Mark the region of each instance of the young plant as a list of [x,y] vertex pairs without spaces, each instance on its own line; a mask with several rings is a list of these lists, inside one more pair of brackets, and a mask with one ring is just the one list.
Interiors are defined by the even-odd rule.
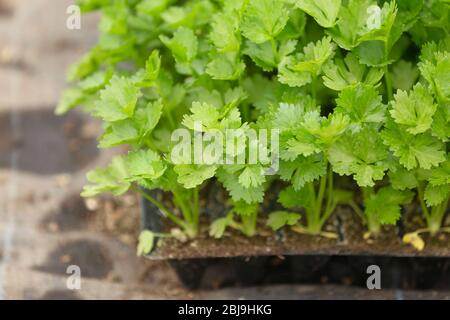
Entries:
[[[229,194],[230,209],[210,226],[211,237],[220,238],[228,227],[249,236],[255,235],[259,212],[264,210],[265,193],[270,192],[272,183],[284,186],[277,199],[286,210],[273,212],[266,222],[274,231],[286,226],[297,232],[335,237],[333,233],[323,232],[324,226],[339,204],[351,205],[364,221],[370,234],[377,235],[382,224],[394,224],[400,217],[401,207],[410,201],[415,191],[429,231],[433,234],[445,230],[443,223],[449,201],[448,156],[450,101],[449,75],[450,71],[450,10],[446,1],[400,0],[385,1],[365,0],[189,0],[152,1],[148,0],[80,0],[79,4],[83,12],[101,10],[99,42],[68,73],[72,85],[63,95],[56,112],[62,114],[79,105],[102,121],[104,132],[99,140],[99,148],[123,147],[128,153],[115,157],[109,166],[90,172],[83,196],[93,196],[106,191],[118,196],[132,189],[151,202],[181,232],[156,234],[148,230],[143,234],[139,253],[146,253],[153,246],[154,238],[168,236],[193,238],[198,234],[202,211],[200,195],[208,193],[209,180],[220,183]],[[338,189],[339,176],[353,176],[358,189],[353,192]],[[162,190],[165,194],[157,199],[148,190]],[[417,48],[421,49],[420,60],[416,55]],[[355,196],[362,195],[360,204]]]
[[[325,187],[319,186],[319,193],[316,193],[316,189],[311,182],[308,187],[297,191],[291,186],[280,192],[278,201],[287,209],[292,211],[276,211],[270,214],[266,224],[275,231],[286,225],[290,226],[293,231],[304,234],[317,235],[333,239],[337,238],[337,233],[322,231],[323,227],[334,210],[338,203],[346,203],[352,197],[352,193],[340,190],[332,189],[332,181],[328,186],[327,196],[320,200],[321,190],[325,190]],[[306,220],[305,226],[299,223],[302,214],[291,209],[302,209]],[[322,178],[319,183],[322,185]],[[332,175],[329,173],[328,178]]]
[[403,167],[389,174],[392,182],[392,186],[399,190],[416,190],[417,194],[417,199],[426,222],[427,228],[419,230],[418,233],[428,232],[432,235],[436,235],[439,231],[450,230],[447,228],[443,228],[442,225],[448,206],[450,194],[449,178],[450,166],[448,159],[438,167],[427,170],[421,169],[407,170]]
[[399,90],[391,104],[390,118],[382,134],[385,144],[388,145],[399,161],[398,168],[391,173],[391,178],[393,187],[400,190],[413,189],[417,190],[417,197],[428,227],[405,236],[405,242],[418,241],[419,247],[424,248],[417,239],[419,233],[429,232],[433,235],[440,231],[449,230],[441,227],[448,208],[450,189],[450,180],[447,147],[450,134],[448,123],[449,119],[450,93],[448,82],[446,79],[450,73],[450,46],[448,42],[432,43],[428,44],[423,47],[419,68],[423,77],[428,83],[428,88],[422,83],[417,83],[409,93]]
[[[202,183],[214,175],[214,167],[191,166],[175,165],[171,158],[163,156],[173,148],[173,141],[158,141],[157,136],[178,128],[174,120],[177,116],[170,106],[172,97],[167,96],[171,93],[161,94],[165,79],[159,73],[161,63],[157,52],[153,52],[146,63],[146,67],[128,76],[114,76],[109,83],[99,94],[99,98],[95,104],[92,113],[104,121],[104,133],[100,139],[99,146],[103,148],[112,147],[123,144],[131,146],[135,151],[130,152],[125,156],[115,157],[112,165],[105,169],[99,169],[88,174],[88,180],[94,184],[86,186],[82,196],[91,196],[101,192],[110,191],[117,195],[125,192],[130,188],[139,193],[159,208],[163,215],[169,219],[179,227],[190,237],[195,237],[198,231],[199,217],[199,190]],[[172,204],[181,210],[183,219],[179,218],[174,212],[160,201],[150,196],[144,189],[150,190],[157,189],[172,193]],[[154,97],[154,91],[161,92],[156,101]],[[121,190],[114,190],[116,185],[121,185]]]
[[[117,196],[131,190],[140,194],[157,207],[163,216],[169,219],[189,237],[195,237],[198,231],[200,211],[199,200],[199,192],[205,181],[214,175],[214,168],[205,168],[201,166],[178,166],[167,156],[174,146],[169,134],[181,126],[182,115],[189,110],[182,103],[186,97],[186,87],[174,83],[172,70],[180,70],[182,74],[191,74],[195,72],[193,59],[197,56],[199,44],[191,29],[166,24],[161,12],[168,8],[169,2],[158,6],[150,6],[148,1],[79,1],[82,11],[101,9],[103,13],[100,24],[100,42],[79,63],[73,66],[69,72],[69,80],[78,82],[71,88],[65,92],[56,111],[59,115],[78,105],[83,105],[86,110],[103,121],[104,132],[99,141],[99,148],[106,148],[127,145],[130,150],[128,154],[115,157],[109,167],[96,169],[88,174],[89,183],[82,192],[82,196],[93,196],[103,192],[110,192]],[[213,8],[206,2],[197,2],[185,6],[199,17],[212,12]],[[176,61],[167,61],[163,67],[159,53],[156,49],[148,56],[149,48],[164,50],[163,43],[170,49]],[[146,191],[154,189],[162,190],[171,194],[170,202],[154,198]],[[198,19],[190,25],[200,30],[207,27],[205,19]],[[167,33],[174,35],[171,39],[160,34]],[[162,56],[170,56],[164,52]]]
[[299,227],[293,228],[295,230],[312,234],[321,234],[323,226],[341,199],[341,194],[334,189],[333,180],[333,172],[328,163],[329,149],[346,130],[350,122],[349,117],[341,113],[334,113],[326,117],[321,116],[320,107],[315,105],[315,99],[305,96],[302,104],[282,104],[271,113],[272,126],[280,130],[280,155],[281,159],[279,175],[281,179],[292,184],[279,194],[279,202],[286,208],[303,207],[305,212],[306,224],[303,228]]
[[[258,203],[249,204],[244,201],[239,201],[232,203],[232,208],[228,212],[225,217],[220,218],[216,220],[211,224],[209,234],[213,237],[217,239],[222,238],[225,232],[228,227],[237,230],[241,232],[245,235],[249,237],[256,235],[256,225],[259,206]],[[234,219],[236,215],[239,217],[239,222]]]
[[395,225],[400,218],[402,205],[409,204],[414,195],[410,192],[396,190],[389,186],[380,188],[376,193],[372,188],[362,188],[363,196],[364,210],[361,210],[359,206],[353,201],[348,203],[362,219],[368,228],[368,232],[364,236],[365,239],[371,236],[377,236],[380,234],[382,225]]

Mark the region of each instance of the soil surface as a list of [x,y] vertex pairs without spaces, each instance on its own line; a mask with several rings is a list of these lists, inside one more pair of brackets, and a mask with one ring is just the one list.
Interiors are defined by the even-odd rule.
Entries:
[[335,240],[319,238],[307,235],[301,235],[288,230],[282,232],[281,236],[262,236],[258,235],[252,238],[248,238],[237,233],[231,232],[222,239],[212,241],[206,232],[194,240],[182,243],[174,239],[164,239],[153,253],[147,257],[151,259],[179,259],[186,258],[219,257],[258,256],[287,255],[371,255],[406,257],[450,257],[450,251],[448,245],[443,244],[447,239],[430,241],[422,252],[402,243],[400,239],[394,238],[390,241],[385,243],[374,240],[368,241],[361,240],[356,242],[339,242]]
[[[348,255],[359,256],[368,255],[402,257],[439,257],[450,258],[450,233],[441,233],[434,237],[423,235],[426,245],[421,252],[410,245],[403,243],[402,237],[405,232],[410,232],[424,227],[424,222],[417,219],[418,215],[403,214],[397,226],[383,226],[382,231],[378,237],[364,238],[366,229],[359,218],[348,207],[338,207],[324,227],[325,231],[337,234],[337,240],[315,235],[300,234],[287,227],[275,233],[265,225],[267,213],[271,211],[273,206],[277,206],[276,201],[271,199],[270,203],[265,202],[258,225],[257,234],[252,237],[247,237],[233,229],[227,230],[221,239],[212,239],[208,234],[209,221],[225,214],[227,209],[223,206],[225,195],[219,196],[223,191],[214,186],[209,188],[219,200],[214,209],[208,208],[204,210],[207,217],[202,220],[198,237],[192,240],[182,242],[173,238],[160,239],[154,252],[147,256],[151,259],[172,259],[218,257],[293,255]],[[147,204],[148,208],[145,213],[148,221],[157,220],[162,220],[162,230],[169,233],[172,227],[166,219],[161,219],[157,209]],[[215,204],[207,194],[203,199],[203,203]],[[405,212],[411,211],[406,208]]]

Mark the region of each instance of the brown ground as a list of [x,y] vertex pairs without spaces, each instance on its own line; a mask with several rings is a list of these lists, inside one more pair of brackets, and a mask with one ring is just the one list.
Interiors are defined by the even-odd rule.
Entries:
[[287,228],[275,233],[264,226],[264,219],[260,221],[257,235],[251,238],[246,237],[240,233],[229,229],[222,238],[212,241],[208,234],[208,223],[202,224],[200,234],[197,239],[183,243],[174,239],[165,239],[159,242],[155,252],[148,256],[151,259],[183,258],[214,257],[260,256],[281,255],[368,255],[406,257],[450,257],[450,238],[444,233],[432,238],[423,236],[427,243],[424,250],[418,251],[411,246],[403,243],[397,227],[393,226],[385,226],[383,232],[378,238],[363,239],[365,229],[350,210],[346,208],[340,208],[324,229],[339,234],[339,239],[330,239],[322,237],[296,233]]

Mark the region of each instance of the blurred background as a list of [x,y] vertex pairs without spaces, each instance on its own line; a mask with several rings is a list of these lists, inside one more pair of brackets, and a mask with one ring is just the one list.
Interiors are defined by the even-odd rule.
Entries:
[[[83,299],[108,299],[188,297],[190,293],[181,288],[174,274],[164,263],[153,263],[137,257],[135,253],[139,219],[136,198],[130,194],[115,201],[107,198],[86,201],[79,196],[86,170],[108,162],[111,154],[97,152],[96,139],[100,129],[98,124],[77,111],[62,117],[55,117],[53,112],[65,83],[66,69],[95,43],[98,15],[87,15],[83,17],[80,31],[66,29],[67,8],[74,1],[66,0],[0,0],[0,299],[38,299],[42,298]],[[82,279],[81,290],[73,291],[66,289],[67,265],[80,265]]]
[[[205,274],[205,280],[199,290],[191,291],[182,286],[167,262],[148,261],[135,255],[139,226],[139,213],[137,197],[128,195],[115,199],[107,197],[86,200],[78,197],[85,180],[85,174],[90,168],[107,163],[114,151],[97,151],[96,138],[100,131],[99,124],[76,110],[63,117],[54,116],[53,111],[66,84],[65,77],[67,67],[74,62],[96,42],[98,16],[94,14],[82,16],[80,31],[66,29],[67,7],[73,3],[69,0],[0,0],[0,299],[87,299],[248,298],[409,298],[450,298],[450,291],[401,291],[393,289],[374,291],[352,285],[352,279],[347,275],[336,272],[334,284],[328,284],[328,278],[319,278],[323,285],[270,284],[255,286],[226,286],[228,274],[220,267],[228,262],[222,260]],[[66,284],[68,278],[67,267],[72,264],[80,266],[82,279],[80,290],[68,290]],[[283,257],[264,262],[272,265],[282,264]]]

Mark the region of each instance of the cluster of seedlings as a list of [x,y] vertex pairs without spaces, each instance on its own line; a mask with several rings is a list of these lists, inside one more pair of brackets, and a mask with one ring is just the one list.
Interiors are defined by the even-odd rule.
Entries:
[[[104,132],[99,139],[99,148],[110,148],[122,145],[128,146],[129,152],[114,158],[109,166],[88,173],[89,183],[81,194],[89,197],[105,192],[119,195],[133,189],[158,207],[162,215],[173,223],[175,233],[143,232],[138,250],[143,255],[152,249],[155,237],[178,237],[195,238],[199,232],[201,191],[218,182],[228,193],[227,211],[218,219],[209,222],[211,239],[222,237],[228,228],[235,229],[250,237],[257,233],[256,222],[262,218],[274,230],[289,228],[300,233],[334,238],[334,234],[323,230],[337,206],[346,205],[354,210],[354,219],[361,219],[367,228],[367,236],[376,238],[384,224],[394,224],[400,219],[402,206],[417,203],[416,214],[423,217],[424,227],[404,235],[404,240],[420,250],[424,245],[420,233],[450,232],[450,228],[443,226],[450,196],[450,164],[448,152],[450,109],[450,2],[446,0],[83,0],[77,2],[83,12],[101,10],[98,44],[69,70],[68,78],[73,84],[64,93],[56,112],[60,115],[77,106],[102,120]],[[180,142],[173,134],[182,128],[194,137],[202,139],[202,159],[195,159],[195,151],[180,159],[173,154]],[[283,186],[276,198],[283,209],[262,215],[261,205],[274,184]],[[169,204],[152,197],[148,191],[157,189],[171,195]],[[216,138],[227,136],[230,130],[236,132],[230,149],[228,144],[217,144]],[[256,159],[249,156],[254,150],[263,150],[267,154]],[[265,148],[262,140],[272,141],[271,148]]]

